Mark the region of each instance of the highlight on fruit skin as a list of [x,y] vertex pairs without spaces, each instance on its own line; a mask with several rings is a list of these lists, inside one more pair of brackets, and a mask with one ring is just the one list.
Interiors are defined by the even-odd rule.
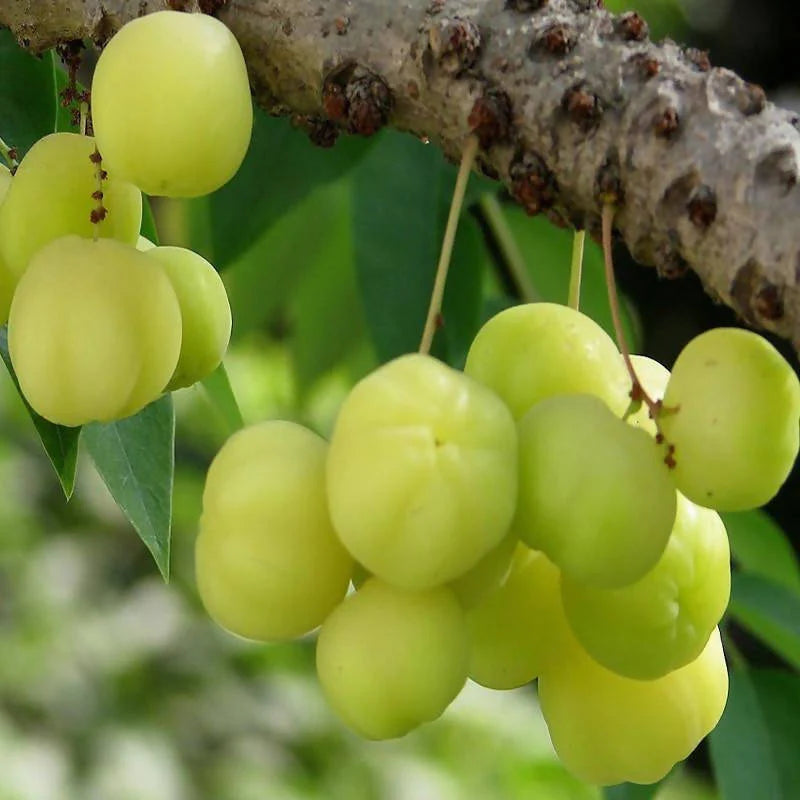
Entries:
[[303,635],[318,627],[345,596],[353,570],[353,561],[338,540],[330,522],[325,495],[324,479],[327,444],[320,436],[298,424],[284,421],[266,421],[238,431],[222,447],[209,468],[203,495],[203,510],[195,549],[198,593],[209,615],[224,628],[246,638],[263,641],[287,640]]
[[171,284],[157,264],[131,246],[109,239],[92,240],[70,235],[51,242],[36,253],[20,280],[11,305],[8,328],[9,351],[23,395],[36,412],[52,422],[72,427],[95,421],[107,422],[132,415],[160,396],[177,363],[181,339],[181,312]]
[[349,727],[367,739],[387,739],[402,736],[423,723],[438,718],[463,687],[467,677],[469,642],[463,610],[451,590],[444,587],[418,591],[410,591],[393,587],[372,577],[354,594],[348,596],[324,622],[317,641],[316,663],[319,680],[326,697],[334,710]]
[[503,539],[513,516],[517,490],[517,433],[510,412],[495,394],[472,379],[429,356],[410,354],[386,363],[358,383],[346,398],[334,427],[327,466],[328,499],[335,529],[345,546],[369,572],[394,585],[420,590],[447,583],[464,574]]
[[730,552],[724,523],[715,511],[699,507],[679,494],[676,518],[666,549],[656,565],[637,582],[619,589],[596,589],[562,576],[561,592],[567,617],[576,637],[592,658],[607,668],[621,675],[641,680],[653,680],[687,664],[698,657],[727,607],[731,587]]
[[172,285],[181,308],[182,324],[182,341],[180,354],[175,371],[167,387],[170,391],[189,386],[206,377],[221,363],[228,346],[232,324],[231,309],[223,282],[212,264],[198,254],[186,248],[167,246],[146,249],[147,256],[158,261]]
[[672,472],[678,490],[695,503],[722,511],[740,511],[762,506],[775,495],[791,471],[800,447],[800,382],[791,366],[767,340],[754,332],[732,328],[715,328],[692,339],[680,353],[673,367],[664,398],[664,410],[658,421],[669,445],[673,446],[675,466]]
[[225,184],[239,168],[249,145],[253,121],[252,103],[246,66],[237,40],[223,23],[209,15],[166,10],[143,16],[126,23],[108,43],[99,57],[92,83],[92,108],[94,131],[105,163],[117,174],[149,194],[176,197],[193,197],[208,194]]
[[464,372],[493,390],[505,401],[517,421],[534,405],[545,398],[562,394],[591,394],[601,398],[616,415],[621,416],[629,404],[630,382],[621,357],[614,342],[594,320],[577,310],[556,303],[536,302],[511,307],[495,315],[480,329],[469,349]]
[[[22,159],[0,208],[0,258],[8,275],[12,291],[34,254],[51,241],[69,234],[92,239],[96,234],[102,238],[115,239],[128,244],[136,244],[142,217],[142,200],[140,190],[121,179],[111,169],[102,184],[104,206],[108,211],[105,219],[97,223],[91,221],[91,213],[98,203],[91,196],[98,189],[96,172],[97,167],[89,158],[95,150],[95,139],[73,133],[53,133],[38,140]],[[6,321],[11,300],[11,292],[0,298],[0,317]]]
[[718,629],[715,629],[701,654],[689,664],[654,681],[639,681],[619,676],[593,661],[572,636],[567,638],[558,664],[540,676],[538,687],[539,701],[555,750],[565,767],[579,778],[593,784],[607,786],[627,782],[647,784],[658,782],[679,762],[685,759],[717,724],[725,707],[728,691],[728,674]]
[[600,399],[589,395],[560,395],[540,401],[519,421],[519,496],[513,526],[522,541],[535,549],[542,550],[558,567],[576,581],[603,588],[618,588],[639,580],[662,557],[676,514],[676,491],[659,449],[651,436],[616,417]]

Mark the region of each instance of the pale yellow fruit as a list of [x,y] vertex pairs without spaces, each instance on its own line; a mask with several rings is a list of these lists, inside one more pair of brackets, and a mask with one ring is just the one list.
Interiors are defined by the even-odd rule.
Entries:
[[423,723],[437,719],[459,692],[466,681],[469,643],[463,611],[451,590],[444,588],[415,592],[395,588],[372,577],[357,593],[349,596],[324,622],[317,645],[316,662],[320,683],[330,704],[344,722],[364,737],[371,739],[387,739],[401,736]]
[[516,499],[517,476],[517,438],[513,419],[500,399],[479,383],[428,356],[413,354],[398,358],[376,370],[355,386],[340,411],[331,441],[327,472],[328,495],[334,525],[344,545],[369,572],[394,585],[418,589],[444,584],[466,573],[508,533]]
[[136,245],[137,250],[144,252],[154,249],[157,245],[150,240],[146,237],[139,235]]
[[466,373],[495,391],[508,405],[517,420],[540,400],[555,395],[581,393],[592,394],[602,399],[615,414],[621,417],[629,403],[630,382],[620,355],[614,343],[600,326],[581,312],[559,304],[539,302],[512,307],[497,314],[481,328],[471,346],[464,369]]
[[52,422],[72,427],[94,421],[107,422],[134,414],[161,394],[177,363],[181,337],[180,309],[173,289],[160,267],[131,246],[108,239],[93,240],[70,236],[53,241],[37,252],[16,288],[9,317],[9,351],[23,393],[34,410]]
[[[669,370],[657,361],[642,355],[632,355],[631,359],[639,381],[652,401],[658,401],[663,398],[670,375]],[[633,426],[641,428],[655,437],[658,433],[655,421],[650,417],[647,405],[643,402],[639,409],[634,413],[627,417],[626,421]]]
[[[0,254],[15,284],[23,273],[33,255],[45,245],[58,238],[72,234],[93,239],[96,231],[101,238],[115,239],[128,244],[135,244],[139,233],[142,211],[141,193],[136,187],[122,180],[111,170],[102,184],[103,204],[107,211],[106,219],[96,224],[91,223],[91,212],[99,202],[91,197],[98,189],[95,165],[89,160],[96,147],[92,138],[71,133],[55,133],[42,138],[26,154],[19,166],[0,210]],[[8,305],[0,307],[0,315],[6,320]]]
[[94,129],[102,155],[108,167],[152,196],[192,197],[210,193],[228,181],[240,166],[250,141],[253,115],[248,77],[241,49],[229,29],[220,21],[206,14],[162,11],[129,21],[107,44],[98,61],[92,83],[92,106]]
[[652,437],[615,417],[600,399],[587,395],[564,395],[545,399],[532,408],[519,422],[520,472],[519,495],[514,527],[522,541],[543,552],[572,579],[598,587],[617,588],[637,581],[657,563],[666,546],[676,513],[676,491],[661,453]]
[[169,391],[189,386],[209,375],[221,362],[229,342],[232,322],[230,306],[225,288],[219,275],[212,265],[200,255],[184,248],[162,246],[147,250],[148,257],[156,259],[162,266],[174,289],[180,305],[183,325],[181,351],[175,372],[168,386]]
[[613,785],[624,782],[647,784],[660,780],[680,761],[686,758],[719,721],[727,701],[728,675],[719,634],[715,629],[701,654],[689,664],[655,681],[639,681],[621,677],[594,662],[571,636],[567,638],[559,661],[539,677],[539,700],[556,752],[567,769],[583,780],[597,785]]
[[674,447],[674,479],[679,490],[695,503],[722,511],[739,511],[758,507],[771,500],[786,479],[796,459],[800,442],[800,383],[792,367],[768,341],[754,332],[730,328],[717,328],[695,337],[680,353],[674,365],[664,398],[665,411],[659,421],[667,442]]
[[699,655],[727,607],[731,582],[729,544],[724,524],[716,512],[697,506],[679,494],[675,523],[665,550],[657,564],[636,583],[617,590],[596,589],[563,577],[561,586],[565,610],[571,626],[580,642],[594,659],[618,674],[637,679],[655,679],[689,663]]
[[559,570],[541,553],[518,544],[508,573],[500,586],[489,593],[467,614],[471,643],[469,677],[484,686],[496,689],[509,689],[521,686],[533,680],[545,669],[561,642],[560,629],[565,625],[559,591]]
[[0,205],[3,201],[12,181],[12,177],[9,169],[0,163]]
[[236,432],[224,445],[210,466],[203,495],[203,510],[196,547],[196,571],[198,590],[207,611],[221,626],[244,637],[263,641],[291,639],[317,628],[346,594],[354,564],[336,537],[329,518],[324,485],[326,442],[315,433],[289,421],[267,421]]
[[469,609],[475,606],[488,594],[500,585],[508,573],[518,541],[515,531],[510,530],[499,544],[486,553],[472,568],[449,584],[465,609]]

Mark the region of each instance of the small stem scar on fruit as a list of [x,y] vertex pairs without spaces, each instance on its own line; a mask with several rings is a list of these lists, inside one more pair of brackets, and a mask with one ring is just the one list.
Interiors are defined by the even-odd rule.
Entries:
[[461,210],[469,177],[477,152],[479,143],[477,137],[472,134],[467,141],[463,150],[446,227],[429,308],[419,350],[423,354],[429,354],[435,333],[441,318],[441,309],[445,286]]
[[519,292],[520,297],[525,303],[535,302],[541,299],[533,284],[525,262],[524,256],[495,194],[487,192],[483,194],[479,202],[481,208],[496,240],[511,277]]
[[576,230],[574,234],[573,243],[568,295],[568,305],[575,310],[579,310],[585,238],[585,230]]
[[12,173],[15,172],[18,165],[16,148],[9,146],[0,137],[0,155],[7,164]]
[[626,417],[631,413],[643,402],[647,406],[650,417],[654,420],[658,432],[656,438],[657,443],[666,445],[665,463],[671,468],[675,467],[674,446],[666,442],[658,424],[659,416],[678,409],[665,409],[661,401],[652,400],[639,380],[632,362],[629,349],[622,326],[611,248],[613,218],[616,210],[614,205],[605,203],[602,212],[602,240],[606,281],[610,307],[617,343],[632,382],[631,396],[631,406],[624,416]]

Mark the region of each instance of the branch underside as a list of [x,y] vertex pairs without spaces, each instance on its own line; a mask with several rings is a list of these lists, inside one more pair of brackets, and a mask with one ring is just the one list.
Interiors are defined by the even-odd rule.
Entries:
[[787,338],[800,350],[800,205],[797,183],[800,154],[800,124],[796,115],[766,102],[762,90],[727,70],[711,67],[703,53],[649,40],[645,22],[635,14],[611,15],[594,0],[227,0],[0,0],[0,24],[8,26],[22,43],[37,51],[71,39],[92,39],[100,44],[130,18],[165,8],[214,11],[235,33],[245,53],[256,101],[271,112],[293,114],[319,144],[330,144],[339,130],[368,135],[386,123],[437,143],[455,161],[473,131],[481,141],[479,169],[504,183],[514,198],[531,213],[545,212],[554,220],[598,234],[603,203],[612,201],[618,208],[614,223],[635,259],[670,277],[694,269],[711,295],[732,308],[746,321]]

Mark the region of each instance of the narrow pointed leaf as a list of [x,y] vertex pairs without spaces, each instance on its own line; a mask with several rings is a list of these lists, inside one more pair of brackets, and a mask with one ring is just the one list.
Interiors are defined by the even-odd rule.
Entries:
[[94,423],[83,428],[83,441],[99,473],[117,504],[152,554],[159,569],[167,581],[169,576],[170,539],[174,469],[174,451],[175,417],[171,395],[164,395],[134,416],[115,422],[104,424]]
[[229,435],[244,427],[244,421],[234,393],[224,364],[220,364],[218,368],[202,380],[201,384],[209,401],[222,420]]

